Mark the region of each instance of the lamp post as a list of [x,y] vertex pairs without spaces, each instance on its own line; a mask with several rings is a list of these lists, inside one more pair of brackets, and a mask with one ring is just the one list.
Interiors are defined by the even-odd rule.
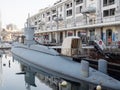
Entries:
[[57,35],[57,44],[58,42],[58,35],[59,31],[58,33],[59,25],[59,21],[62,21],[64,19],[62,17],[58,17],[58,10],[56,16],[57,16],[54,20],[56,23]]

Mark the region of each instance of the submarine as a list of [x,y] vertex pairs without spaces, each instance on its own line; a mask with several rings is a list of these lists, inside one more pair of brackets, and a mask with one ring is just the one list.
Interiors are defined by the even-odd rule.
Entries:
[[82,60],[81,63],[76,63],[78,62],[73,61],[71,57],[69,57],[62,55],[55,50],[51,48],[48,47],[50,46],[45,46],[41,44],[36,44],[34,38],[34,28],[33,26],[28,23],[30,22],[28,22],[26,27],[25,28],[25,37],[23,42],[22,40],[22,43],[15,42],[12,46],[11,50],[13,57],[21,61],[22,62],[26,63],[28,65],[32,65],[34,68],[39,69],[46,72],[50,73],[52,75],[58,76],[62,78],[63,77],[68,80],[70,80],[76,82],[82,82],[80,81],[91,83],[96,85],[100,85],[106,87],[117,90],[120,90],[120,81],[115,79],[111,77],[107,74],[107,63],[106,61],[101,59],[99,62],[98,70],[97,70],[93,68],[89,67],[89,62]]

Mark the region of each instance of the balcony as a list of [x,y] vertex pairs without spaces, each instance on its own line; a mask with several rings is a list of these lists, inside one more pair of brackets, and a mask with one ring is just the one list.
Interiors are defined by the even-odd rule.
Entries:
[[42,21],[38,23],[41,25],[44,25],[45,23],[46,22]]
[[55,22],[62,21],[64,19],[61,17],[55,17],[54,20]]
[[96,12],[96,8],[94,7],[88,7],[86,8],[81,10],[81,13],[86,14],[95,13]]
[[109,23],[114,22],[112,23],[120,21],[120,15],[113,15],[115,16],[110,16],[99,18],[97,18],[97,23]]
[[84,0],[76,0],[76,5],[78,5],[84,2],[82,1]]

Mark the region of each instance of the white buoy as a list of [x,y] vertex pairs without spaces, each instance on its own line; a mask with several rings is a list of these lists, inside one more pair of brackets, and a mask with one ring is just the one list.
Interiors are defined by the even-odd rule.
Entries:
[[107,61],[103,59],[99,59],[98,64],[98,69],[99,71],[104,73],[107,74]]
[[96,90],[102,90],[101,86],[99,85],[97,85]]
[[82,60],[81,63],[81,72],[84,78],[85,77],[89,77],[89,62]]

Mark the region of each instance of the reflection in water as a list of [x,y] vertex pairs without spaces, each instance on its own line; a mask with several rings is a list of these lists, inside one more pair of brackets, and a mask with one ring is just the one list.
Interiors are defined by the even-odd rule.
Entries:
[[[17,72],[21,71],[19,62],[15,60],[13,63],[13,59],[12,57],[5,54],[4,53],[0,59],[0,83],[2,83],[2,87],[0,84],[0,90],[51,90],[51,89],[38,81],[38,79],[36,79],[36,81],[37,87],[33,87],[29,85],[26,83],[25,82],[25,75],[16,75]],[[27,83],[27,78],[26,81]],[[26,75],[28,75],[27,73]],[[43,89],[40,89],[41,88]]]
[[5,58],[7,59],[7,54],[5,54]]
[[[77,83],[62,79],[65,77],[61,78],[57,76],[54,76],[46,72],[42,71],[41,71],[37,69],[32,66],[26,64],[22,62],[21,63],[21,69],[20,73],[16,73],[19,74],[24,74],[24,78],[26,85],[26,90],[31,90],[31,86],[36,87],[35,81],[35,77],[38,77],[36,78],[40,80],[39,81],[45,84],[45,85],[50,87],[51,88],[53,89],[51,90],[92,90],[94,89],[89,89],[89,84],[85,83],[81,82],[83,83]],[[68,83],[65,85],[64,86],[62,82],[63,82],[65,81]],[[94,88],[94,87],[95,86],[91,87]]]
[[0,53],[0,87],[2,84],[2,55]]
[[30,86],[31,85],[26,83],[26,88],[27,90],[31,90]]
[[9,59],[9,69],[11,65],[10,60]]

